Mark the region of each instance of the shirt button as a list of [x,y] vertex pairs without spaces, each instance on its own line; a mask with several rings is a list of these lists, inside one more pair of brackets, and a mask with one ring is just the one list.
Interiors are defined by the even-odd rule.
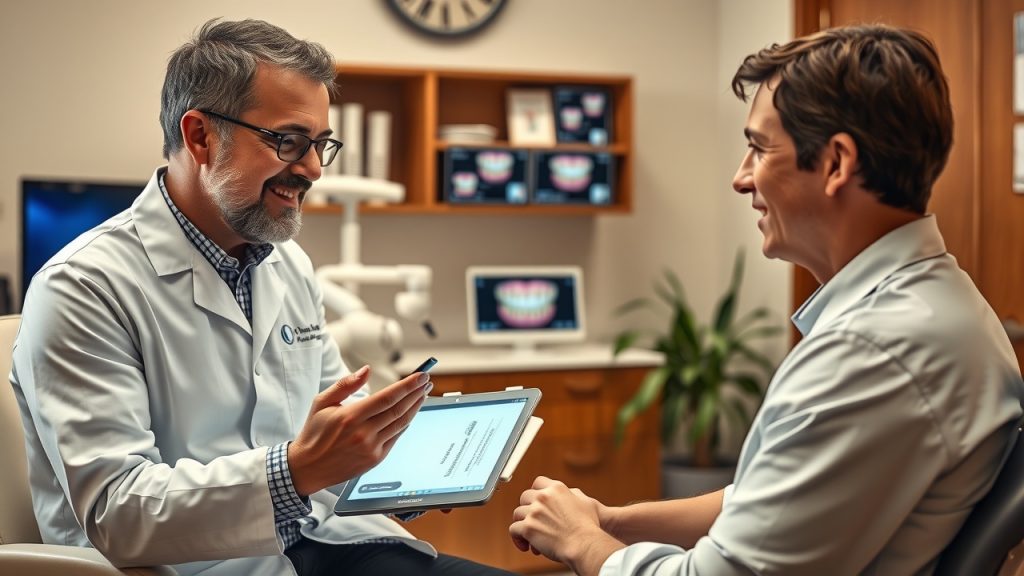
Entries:
[[261,375],[261,371],[259,366],[258,365],[254,368],[254,372],[256,376],[257,376]]

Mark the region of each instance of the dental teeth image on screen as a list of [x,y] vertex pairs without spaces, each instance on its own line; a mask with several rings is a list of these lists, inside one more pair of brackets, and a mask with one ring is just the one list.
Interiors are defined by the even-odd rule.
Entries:
[[495,296],[498,303],[498,315],[504,323],[515,328],[537,328],[547,325],[555,315],[556,308],[555,304],[558,294],[558,286],[553,282],[542,280],[509,280],[498,284],[495,288]]
[[455,172],[452,176],[452,182],[455,195],[462,197],[473,196],[477,190],[478,179],[476,174],[472,172]]
[[503,151],[490,151],[477,154],[476,159],[478,171],[480,178],[487,182],[494,184],[502,184],[510,178],[512,173],[513,157],[511,153]]
[[550,158],[548,163],[551,174],[551,180],[554,187],[566,192],[579,192],[588,186],[591,181],[591,174],[593,167],[593,162],[590,157],[582,155],[559,154]]

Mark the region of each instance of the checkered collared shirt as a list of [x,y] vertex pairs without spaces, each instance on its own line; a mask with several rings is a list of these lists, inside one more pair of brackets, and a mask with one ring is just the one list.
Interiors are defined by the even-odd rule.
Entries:
[[[252,320],[252,295],[251,270],[265,259],[274,249],[273,244],[247,245],[245,261],[241,262],[228,254],[197,229],[177,207],[169,196],[164,184],[164,174],[161,173],[158,180],[161,192],[169,208],[185,234],[197,249],[210,263],[232,291],[247,320]],[[308,516],[312,510],[307,499],[300,498],[295,491],[287,461],[287,442],[271,447],[268,451],[266,461],[267,477],[275,515],[275,524],[285,550],[301,538],[299,519]]]

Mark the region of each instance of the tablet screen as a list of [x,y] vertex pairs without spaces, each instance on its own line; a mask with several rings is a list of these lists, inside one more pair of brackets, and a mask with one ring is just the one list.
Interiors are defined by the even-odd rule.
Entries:
[[493,489],[497,476],[515,445],[539,395],[537,390],[490,393],[428,399],[386,458],[374,468],[348,483],[336,508],[337,513],[356,513],[360,510],[373,511],[467,505],[485,502]]

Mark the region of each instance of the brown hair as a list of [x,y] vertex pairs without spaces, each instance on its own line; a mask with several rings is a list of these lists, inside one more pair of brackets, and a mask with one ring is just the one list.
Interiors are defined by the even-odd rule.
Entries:
[[933,184],[945,166],[952,143],[953,120],[948,88],[934,45],[919,32],[879,25],[842,27],[825,30],[780,46],[775,44],[745,58],[732,80],[732,91],[745,102],[749,95],[747,88],[770,80],[779,82],[772,98],[786,132],[795,140],[798,169],[812,170],[823,147],[835,133],[847,133],[855,140],[859,154],[859,172],[866,188],[876,193],[882,203],[924,214]]

